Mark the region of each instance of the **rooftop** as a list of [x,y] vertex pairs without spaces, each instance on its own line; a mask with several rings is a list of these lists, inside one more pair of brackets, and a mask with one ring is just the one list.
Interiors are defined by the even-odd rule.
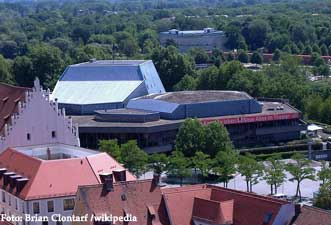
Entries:
[[31,89],[27,88],[18,87],[2,83],[0,83],[0,135],[2,134],[3,130],[3,128],[6,122],[10,117],[13,113],[17,112],[17,103],[20,101],[24,101],[25,97],[25,92]]
[[300,214],[294,219],[293,224],[294,225],[327,225],[331,224],[331,212],[317,208],[304,205],[304,206],[301,207]]
[[211,221],[212,224],[222,224],[245,225],[260,224],[269,225],[273,224],[282,206],[289,204],[288,202],[258,195],[250,193],[232,190],[211,185],[193,185],[176,188],[162,189],[166,206],[168,211],[169,218],[172,224],[191,225],[191,219],[196,219],[199,221]]
[[148,60],[95,60],[93,59],[88,62],[81,63],[77,64],[71,65],[72,67],[87,66],[124,66],[137,66],[141,64],[150,61]]
[[[78,185],[87,185],[100,184],[101,180],[99,175],[102,173],[110,173],[118,169],[124,169],[119,163],[106,153],[97,153],[76,147],[68,146],[51,146],[37,146],[18,148],[9,148],[0,154],[0,166],[2,173],[0,181],[0,186],[5,190],[25,200],[30,200],[69,196],[75,196]],[[54,149],[55,152],[67,152],[74,153],[74,158],[69,153],[69,157],[59,157],[53,160],[45,160],[45,148]],[[8,176],[16,176],[9,179],[15,179],[26,178],[26,183],[21,190],[16,186],[9,185],[5,180],[3,172],[8,173]],[[126,170],[126,177],[128,181],[137,179]],[[51,153],[51,157],[61,155]],[[79,151],[79,156],[75,157]]]
[[[246,123],[258,121],[258,117],[264,117],[260,120],[266,121],[280,119],[287,119],[296,117],[299,118],[300,116],[299,111],[292,107],[287,104],[282,103],[278,102],[259,102],[263,104],[262,111],[261,113],[248,114],[244,114],[225,116],[214,117],[198,118],[202,121],[207,121],[222,120],[224,124],[230,124],[245,123],[245,119],[247,118]],[[100,128],[111,127],[115,131],[116,129],[125,128],[145,129],[147,128],[165,126],[170,125],[179,127],[184,120],[183,119],[177,120],[172,120],[160,119],[156,121],[146,122],[139,122],[141,123],[133,122],[117,122],[97,121],[94,116],[72,116],[74,123],[77,123],[79,126],[82,132],[84,128],[95,127]],[[251,118],[257,118],[257,120],[248,120]]]
[[[162,194],[159,186],[158,186],[151,180],[141,180],[137,181],[123,182],[114,184],[112,191],[106,193],[104,190],[103,185],[80,186],[76,195],[78,196],[74,212],[75,215],[81,215],[90,214],[99,215],[104,214],[116,216],[122,216],[128,214],[130,214],[137,217],[137,224],[142,225],[147,225],[151,224],[156,225],[169,225],[164,205],[162,203]],[[91,221],[86,224],[94,224]]]
[[247,93],[243,92],[235,91],[209,91],[203,90],[205,91],[188,91],[170,92],[159,94],[152,94],[138,98],[139,99],[151,99],[165,101],[173,103],[181,104],[185,104],[201,102],[221,101],[234,100],[250,99],[253,97],[250,97]]

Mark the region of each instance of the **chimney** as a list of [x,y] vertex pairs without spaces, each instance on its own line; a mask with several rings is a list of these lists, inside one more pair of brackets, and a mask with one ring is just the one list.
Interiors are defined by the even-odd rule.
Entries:
[[113,191],[113,175],[112,173],[108,173],[104,172],[106,173],[101,173],[99,174],[101,182],[103,183],[104,191],[105,189],[108,193],[109,192]]
[[301,212],[301,206],[302,208],[301,204],[295,204],[295,216],[298,216]]
[[115,179],[115,181],[121,182],[125,182],[126,180],[126,171],[123,167],[123,169],[119,169],[113,170],[113,174]]
[[160,174],[156,173],[154,173],[153,176],[153,180],[152,181],[155,186],[159,185],[160,178]]
[[49,147],[47,149],[47,160],[51,160],[51,151]]

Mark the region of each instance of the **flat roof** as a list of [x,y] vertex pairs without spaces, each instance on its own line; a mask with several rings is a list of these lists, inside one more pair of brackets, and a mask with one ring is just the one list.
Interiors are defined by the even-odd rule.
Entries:
[[149,111],[145,110],[135,109],[123,108],[119,108],[121,109],[102,110],[100,110],[94,111],[98,114],[105,115],[111,115],[117,114],[124,115],[122,114],[130,115],[148,115],[158,113],[158,112]]
[[[78,123],[80,128],[112,128],[112,131],[116,132],[122,128],[131,128],[137,130],[141,129],[159,127],[165,126],[169,126],[179,127],[181,123],[185,122],[185,119],[175,120],[171,120],[161,119],[156,121],[146,122],[118,122],[96,121],[94,116],[72,116],[74,123]],[[287,104],[282,103],[278,102],[259,102],[263,105],[261,113],[243,114],[224,116],[213,117],[197,118],[202,121],[227,120],[226,124],[232,124],[253,122],[255,121],[250,121],[240,120],[243,118],[260,117],[258,116],[269,117],[267,116],[275,117],[279,116],[279,118],[284,119],[288,119],[289,117],[284,115],[294,114],[294,118],[301,116],[299,111]],[[263,121],[267,121],[274,120],[273,118],[263,118],[262,117]],[[238,119],[239,117],[239,123],[231,119]]]
[[188,91],[170,92],[158,94],[153,94],[141,97],[135,99],[151,99],[165,101],[180,104],[190,103],[207,102],[218,101],[239,100],[252,99],[252,97],[248,95],[248,94],[244,92],[234,91],[219,91],[203,90],[201,91]]

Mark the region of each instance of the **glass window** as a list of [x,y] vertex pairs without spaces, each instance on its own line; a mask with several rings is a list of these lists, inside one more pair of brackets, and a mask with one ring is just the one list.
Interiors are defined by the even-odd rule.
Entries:
[[39,214],[40,212],[39,202],[33,202],[33,213],[35,214]]
[[11,197],[12,196],[8,195],[8,205],[11,206]]
[[18,210],[18,200],[19,199],[15,198],[15,209]]
[[25,213],[25,209],[24,202],[22,202],[22,212]]
[[27,133],[27,140],[31,140],[31,136],[30,133]]
[[47,202],[48,212],[54,212],[54,201],[49,201]]
[[63,206],[65,211],[68,210],[72,210],[74,209],[74,205],[75,205],[74,199],[64,199],[63,202]]
[[52,131],[52,138],[56,138],[56,132],[54,131]]

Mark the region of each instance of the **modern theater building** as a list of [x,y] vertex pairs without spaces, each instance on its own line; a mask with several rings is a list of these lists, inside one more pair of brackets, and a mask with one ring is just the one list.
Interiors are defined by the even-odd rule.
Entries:
[[61,76],[56,85],[51,96],[51,99],[58,102],[60,108],[65,108],[67,113],[79,115],[84,114],[92,114],[96,110],[124,108],[130,99],[154,93],[164,93],[165,90],[154,65],[151,60],[91,60],[87,62],[68,66]]
[[301,119],[301,112],[296,109],[284,101],[259,101],[253,98],[244,92],[230,91],[182,91],[148,95],[130,100],[126,108],[120,109],[106,110],[96,111],[95,115],[78,116],[74,116],[73,120],[79,124],[80,140],[83,147],[96,148],[98,140],[103,139],[118,139],[119,143],[124,143],[129,140],[136,139],[140,147],[144,148],[148,152],[163,151],[167,151],[171,150],[177,133],[180,126],[186,118],[197,118],[201,123],[206,124],[216,121],[223,123],[229,131],[232,141],[236,147],[242,147],[268,144],[282,142],[300,138],[300,131],[305,130],[306,126]]

